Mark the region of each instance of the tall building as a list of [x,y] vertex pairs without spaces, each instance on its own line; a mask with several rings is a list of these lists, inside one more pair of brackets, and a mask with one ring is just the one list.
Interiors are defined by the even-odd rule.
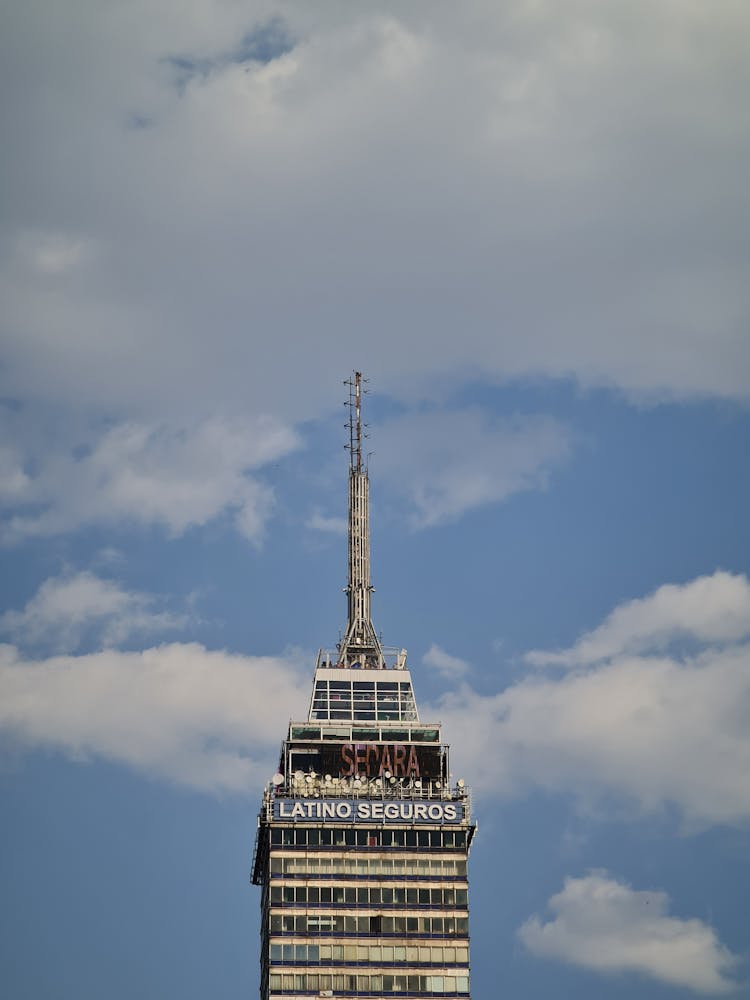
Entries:
[[261,997],[311,997],[470,996],[467,859],[474,830],[468,792],[462,780],[452,782],[448,746],[442,740],[440,724],[420,721],[405,650],[384,647],[372,625],[369,530],[369,480],[362,458],[362,376],[355,372],[349,382],[350,432],[347,619],[346,632],[334,651],[319,651],[307,720],[291,723],[282,747],[278,771],[263,793],[251,880],[261,887]]

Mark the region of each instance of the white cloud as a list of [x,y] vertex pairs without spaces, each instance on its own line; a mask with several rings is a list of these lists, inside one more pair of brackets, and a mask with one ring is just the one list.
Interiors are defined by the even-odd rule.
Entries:
[[[650,655],[644,647],[643,616],[632,614],[633,640],[620,628],[614,650],[638,647],[639,653],[619,653],[609,660],[584,665],[559,677],[532,676],[494,695],[482,696],[466,685],[447,695],[428,711],[463,737],[454,752],[455,763],[483,794],[515,795],[534,787],[573,794],[588,805],[606,799],[611,809],[613,798],[645,812],[675,806],[688,824],[698,827],[719,823],[747,825],[750,814],[750,643],[722,641],[744,632],[737,624],[737,596],[748,584],[734,585],[719,573],[709,581],[695,581],[698,592],[710,591],[714,600],[711,614],[698,620],[695,632],[723,640],[685,656]],[[657,646],[663,642],[664,630],[655,627],[652,634]],[[694,596],[693,583],[683,587],[689,604]],[[675,601],[668,601],[671,622]],[[622,621],[615,610],[610,620]]]
[[438,645],[433,642],[423,657],[423,661],[426,665],[435,668],[442,676],[454,678],[462,676],[469,670],[469,664],[464,660],[448,653]]
[[151,595],[126,590],[114,581],[100,578],[88,571],[46,580],[22,610],[8,610],[0,618],[0,632],[25,648],[43,646],[67,652],[76,648],[86,634],[93,631],[104,645],[116,645],[135,633],[171,631],[183,627],[187,620],[185,616],[155,610],[156,598]]
[[245,793],[254,791],[275,770],[278,740],[296,704],[299,715],[305,708],[310,680],[290,657],[253,657],[206,650],[201,644],[175,644],[134,652],[104,651],[82,656],[62,656],[39,660],[24,660],[12,646],[0,646],[0,731],[23,748],[56,748],[77,761],[98,757],[129,766],[144,774],[208,791]]
[[[276,3],[297,45],[269,63],[227,58],[272,12],[267,3],[175,5],[167,0],[89,3],[31,0],[7,10],[0,47],[10,101],[7,130],[18,138],[3,158],[7,240],[2,250],[3,393],[150,420],[157,410],[182,419],[195,408],[252,407],[298,420],[330,406],[330,375],[354,349],[379,385],[409,393],[430,391],[436,377],[554,376],[666,397],[707,394],[746,399],[750,388],[745,188],[750,139],[746,128],[748,37],[745,5],[632,0],[564,6],[551,0],[475,4],[470,18],[455,4],[423,2],[379,8]],[[173,56],[209,68],[175,87]],[[18,246],[28,232],[36,234],[33,254]],[[71,134],[79,155],[68,156]]]
[[30,480],[23,468],[22,462],[15,449],[5,446],[0,446],[0,502],[11,503],[15,502],[29,489]]
[[567,457],[571,448],[570,434],[566,427],[547,417],[517,417],[501,421],[493,420],[480,410],[475,408],[461,411],[440,411],[412,414],[386,423],[378,427],[378,474],[382,476],[391,492],[406,496],[411,506],[413,524],[421,529],[456,519],[468,511],[487,504],[498,502],[517,492],[544,486],[553,467]]
[[714,930],[698,919],[683,919],[669,915],[669,898],[661,891],[637,891],[600,870],[581,878],[566,878],[563,891],[551,897],[548,906],[554,916],[546,923],[538,916],[531,917],[517,932],[529,952],[541,957],[559,960],[603,973],[636,973],[699,993],[716,994],[732,992],[738,987],[733,977],[739,961],[719,940]]
[[249,474],[296,448],[299,440],[290,429],[270,418],[232,419],[214,417],[188,426],[123,423],[112,428],[87,447],[42,456],[35,474],[28,474],[11,496],[1,535],[6,542],[69,531],[91,523],[114,523],[159,524],[176,536],[192,526],[204,524],[223,513],[230,512],[240,533],[253,542],[259,542],[274,502],[271,488]]
[[702,642],[735,642],[750,635],[750,584],[745,576],[716,571],[713,575],[700,577],[684,585],[663,585],[648,597],[631,601],[616,608],[598,628],[582,636],[571,649],[559,652],[533,651],[526,655],[526,660],[534,665],[580,666],[597,662],[617,655],[666,648],[672,640],[689,638]]
[[330,516],[324,515],[320,510],[316,509],[307,521],[307,527],[312,530],[339,535],[346,535],[348,526],[346,517]]
[[31,269],[45,275],[61,275],[82,263],[88,254],[93,252],[93,248],[88,246],[84,239],[51,232],[44,233],[24,232],[19,235],[18,246],[18,253]]

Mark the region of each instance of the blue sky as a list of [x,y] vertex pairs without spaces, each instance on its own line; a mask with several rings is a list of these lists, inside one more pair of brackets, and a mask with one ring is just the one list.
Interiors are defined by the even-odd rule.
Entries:
[[750,798],[750,558],[748,209],[750,20],[744,4],[641,3],[371,4],[137,0],[131,4],[31,1],[2,12],[0,56],[5,82],[1,282],[0,577],[0,980],[10,1000],[245,997],[257,989],[259,897],[248,881],[260,789],[271,776],[288,717],[305,715],[317,647],[333,645],[344,622],[346,463],[342,382],[354,367],[368,374],[375,623],[387,644],[407,646],[422,718],[442,720],[455,771],[471,787],[480,827],[471,858],[472,996],[660,998],[750,994],[747,922]]

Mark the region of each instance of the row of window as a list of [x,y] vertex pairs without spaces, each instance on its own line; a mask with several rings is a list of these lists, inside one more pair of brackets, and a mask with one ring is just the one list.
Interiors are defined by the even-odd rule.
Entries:
[[[413,728],[409,729],[384,729],[379,728],[353,728],[347,733],[341,734],[337,729],[334,734],[337,739],[342,737],[357,742],[440,742],[440,733],[438,729]],[[320,741],[329,737],[325,729],[318,726],[292,726],[290,736],[292,740]]]
[[403,906],[416,907],[452,907],[465,908],[467,904],[467,888],[427,888],[388,886],[369,886],[345,887],[337,885],[320,886],[285,886],[271,885],[270,900],[272,905],[311,905],[340,904],[354,906],[377,907]]
[[329,944],[272,944],[270,946],[270,959],[271,963],[284,962],[299,962],[311,964],[336,962],[350,964],[368,962],[374,964],[428,964],[444,966],[459,965],[468,965],[469,949],[465,946],[448,946],[428,944],[421,946],[405,946],[354,944],[349,945]]
[[326,975],[314,973],[295,973],[288,974],[270,973],[270,986],[271,992],[319,992],[331,990],[335,992],[383,993],[462,994],[469,992],[469,976],[419,975],[374,975],[342,974]]
[[412,916],[328,914],[285,914],[272,912],[270,916],[270,934],[321,935],[391,935],[468,937],[468,917],[442,916]]
[[271,858],[270,869],[272,876],[300,876],[391,877],[418,876],[422,877],[465,878],[467,871],[466,860],[459,858],[443,858],[394,856],[385,858],[373,858],[365,856],[352,855],[343,859],[327,856],[309,857]]
[[465,849],[467,842],[467,832],[463,830],[413,830],[378,828],[373,829],[320,827],[292,827],[282,828],[276,827],[271,830],[271,846],[341,847],[402,847],[420,849]]
[[402,696],[412,693],[411,683],[402,681],[398,682],[393,681],[373,680],[316,680],[314,694],[316,698],[329,692],[333,695],[342,695],[351,696],[352,692],[357,696],[378,694],[382,695],[386,694],[394,698],[399,692]]

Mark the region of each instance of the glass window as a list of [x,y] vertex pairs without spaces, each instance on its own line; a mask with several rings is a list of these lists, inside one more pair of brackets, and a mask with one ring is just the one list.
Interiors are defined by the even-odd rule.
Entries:
[[277,944],[272,944],[270,947],[270,958],[271,962],[280,962],[282,959],[282,946]]

